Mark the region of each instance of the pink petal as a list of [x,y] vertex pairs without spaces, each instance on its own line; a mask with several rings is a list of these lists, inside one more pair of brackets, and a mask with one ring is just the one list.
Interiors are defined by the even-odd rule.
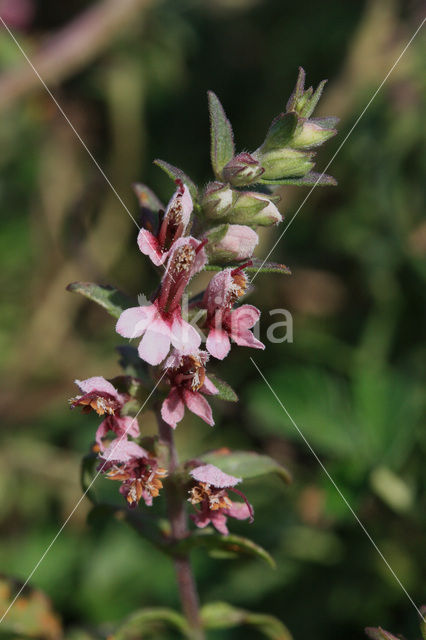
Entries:
[[127,309],[121,314],[116,324],[116,331],[125,338],[133,338],[141,336],[146,329],[150,324],[155,316],[158,312],[155,305],[150,305],[142,307],[140,306]]
[[227,515],[231,517],[235,518],[239,520],[244,520],[253,516],[249,509],[248,505],[243,502],[232,502],[232,506],[226,510]]
[[156,314],[153,318],[140,343],[138,348],[139,356],[150,364],[155,365],[160,364],[168,354],[170,347],[170,336],[171,330],[169,324],[162,318],[155,305],[153,305],[156,310]]
[[207,349],[211,355],[221,360],[224,359],[230,350],[230,342],[229,338],[227,334],[224,330],[220,329],[211,329],[207,338],[206,345]]
[[190,517],[198,528],[205,528],[210,522],[210,516],[198,510],[195,514],[191,514]]
[[130,437],[137,437],[140,435],[140,431],[137,419],[128,415],[123,417],[114,417],[115,425],[116,425],[114,431],[120,436],[124,434],[128,435]]
[[152,233],[145,229],[141,229],[138,235],[137,241],[139,248],[143,254],[147,255],[150,258],[154,265],[159,266],[164,263],[167,257],[168,252],[163,252],[157,239]]
[[102,453],[101,458],[106,461],[120,463],[127,462],[133,458],[144,458],[148,457],[147,452],[141,447],[134,442],[130,441],[125,438],[118,438],[113,441],[109,447]]
[[198,416],[211,426],[215,425],[214,424],[211,407],[205,398],[198,392],[187,389],[183,389],[183,398],[185,403],[189,410]]
[[119,396],[117,391],[111,383],[104,378],[100,376],[96,376],[82,381],[78,380],[74,381],[84,393],[99,392],[106,393],[118,400]]
[[179,392],[176,388],[172,388],[169,394],[162,404],[161,411],[161,415],[164,421],[173,428],[176,428],[178,422],[180,422],[184,416],[185,406]]
[[235,343],[240,346],[244,346],[254,348],[264,349],[265,345],[254,336],[250,330],[245,330],[238,333],[232,333],[231,336]]
[[211,464],[208,464],[197,467],[190,472],[190,474],[195,480],[209,484],[217,488],[221,488],[232,487],[239,483],[242,479],[230,475],[225,473],[215,466]]
[[233,283],[233,279],[231,273],[231,269],[228,268],[223,270],[212,277],[203,297],[203,304],[211,314],[219,307],[221,307],[226,304],[227,294]]
[[173,345],[178,350],[184,355],[193,354],[199,347],[201,343],[201,337],[195,328],[187,322],[182,319],[179,311],[173,319],[170,338]]
[[219,391],[210,379],[206,376],[204,382],[204,383],[200,390],[203,393],[210,395],[214,395],[218,393],[219,393]]
[[252,305],[245,304],[240,307],[234,310],[231,314],[231,319],[232,327],[236,326],[240,329],[245,329],[252,328],[260,318],[260,312],[257,308]]
[[223,513],[219,511],[211,511],[210,516],[211,522],[216,529],[223,535],[228,535],[229,531],[226,524],[227,516]]

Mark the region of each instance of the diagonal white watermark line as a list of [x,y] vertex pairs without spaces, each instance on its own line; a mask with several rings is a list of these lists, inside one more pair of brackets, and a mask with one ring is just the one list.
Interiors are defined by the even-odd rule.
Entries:
[[322,469],[363,531],[385,564],[392,575],[407,597],[419,615],[422,620],[426,623],[426,619],[410,595],[374,540],[354,510],[317,454],[282,402],[252,357],[249,357],[252,363],[286,415],[303,440]]
[[126,435],[145,406],[163,379],[167,372],[166,368],[159,379],[125,431],[115,443],[108,457],[98,470],[96,474],[56,534],[47,547],[38,561],[13,599],[0,619],[0,624],[1,624],[21,594],[29,582],[36,571],[47,555],[81,503],[107,464],[111,459],[115,449]]
[[271,254],[279,243],[314,190],[347,141],[386,82],[420,31],[426,21],[426,18],[424,18],[395,61],[378,87],[362,111],[341,143],[333,155],[323,171],[319,176],[298,208],[270,250],[260,266],[251,279],[252,283],[268,259]]

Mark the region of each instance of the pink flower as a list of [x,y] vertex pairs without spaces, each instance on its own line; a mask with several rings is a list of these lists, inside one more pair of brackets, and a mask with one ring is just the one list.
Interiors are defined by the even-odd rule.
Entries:
[[[200,508],[196,513],[190,516],[198,528],[205,528],[210,522],[222,535],[228,535],[227,518],[231,517],[241,520],[249,518],[253,522],[253,508],[242,493],[235,489],[235,485],[241,482],[241,478],[237,478],[223,472],[211,463],[197,467],[190,472],[191,477],[198,482],[190,491],[189,502],[194,505],[199,504]],[[244,503],[235,503],[230,500],[227,489],[236,493],[243,498]]]
[[211,280],[205,292],[202,305],[207,309],[206,325],[208,332],[206,344],[207,349],[211,355],[219,359],[225,358],[230,349],[230,339],[240,346],[264,349],[263,343],[256,339],[250,330],[256,323],[260,316],[260,311],[254,306],[246,304],[232,311],[233,303],[246,292],[247,284],[247,278],[243,271],[243,266],[233,270],[226,269],[216,274]]
[[149,230],[145,229],[141,229],[138,236],[138,244],[140,249],[143,254],[147,255],[156,266],[163,264],[168,256],[171,248],[176,241],[183,236],[188,226],[193,208],[191,196],[187,187],[179,180],[177,180],[178,187],[171,199],[165,212],[156,235]]
[[162,404],[161,413],[163,420],[173,428],[182,420],[186,407],[212,427],[214,422],[210,405],[201,393],[210,395],[217,394],[218,390],[212,382],[205,375],[205,365],[208,359],[208,352],[200,351],[191,355],[184,355],[175,350],[166,361],[165,366],[168,380],[171,386],[169,394]]
[[153,366],[160,364],[168,354],[171,344],[183,354],[190,354],[197,350],[201,342],[200,336],[196,329],[182,318],[180,305],[183,293],[191,277],[203,268],[207,260],[204,249],[205,242],[201,242],[192,237],[186,237],[178,240],[174,243],[169,255],[166,272],[162,280],[160,291],[158,296],[151,305],[129,308],[122,313],[116,325],[116,331],[125,338],[132,338],[143,336],[138,348],[139,356]]
[[83,412],[87,413],[92,409],[99,415],[103,415],[107,414],[105,418],[98,427],[95,438],[101,452],[105,449],[103,441],[109,431],[113,432],[119,437],[126,435],[133,437],[140,436],[139,427],[136,419],[129,416],[121,416],[121,411],[125,403],[129,400],[130,396],[118,392],[112,384],[99,375],[82,381],[74,380],[84,394],[70,400],[71,408],[78,406],[83,406]]
[[162,486],[162,479],[167,476],[167,471],[159,466],[156,458],[151,456],[134,442],[122,440],[112,444],[101,456],[102,463],[98,469],[110,479],[122,482],[120,492],[125,498],[130,508],[135,508],[142,498],[147,506],[152,506],[153,498],[158,496]]

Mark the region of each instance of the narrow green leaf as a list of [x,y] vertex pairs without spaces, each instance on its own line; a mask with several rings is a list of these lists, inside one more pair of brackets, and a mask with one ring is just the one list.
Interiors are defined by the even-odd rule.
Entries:
[[232,127],[217,96],[212,91],[208,91],[208,99],[210,119],[211,143],[211,161],[216,177],[220,179],[222,170],[227,163],[233,158],[235,151],[233,137]]
[[262,152],[264,152],[282,148],[288,145],[292,138],[298,123],[298,115],[294,112],[287,113],[281,113],[274,119],[268,131],[264,142],[261,147]]
[[167,162],[160,159],[154,160],[154,164],[161,168],[172,180],[181,180],[188,188],[193,199],[196,200],[198,196],[198,188],[188,175],[183,172],[182,170],[174,166]]
[[216,376],[216,375],[209,373],[209,378],[220,392],[213,397],[219,398],[226,401],[234,402],[238,402],[238,396],[229,384]]
[[252,262],[253,264],[245,269],[249,273],[278,273],[284,275],[291,275],[291,271],[286,265],[278,263],[267,261],[265,262],[259,259],[253,259]]
[[233,451],[226,449],[220,449],[203,455],[200,459],[207,463],[213,464],[228,474],[245,479],[261,476],[270,473],[277,473],[288,485],[292,480],[290,472],[284,467],[272,458],[266,455],[247,451]]
[[245,537],[232,534],[224,535],[214,532],[211,528],[201,530],[197,530],[189,536],[176,544],[173,548],[175,552],[183,551],[186,552],[192,549],[202,547],[206,548],[208,552],[213,553],[220,551],[224,551],[229,552],[232,556],[245,555],[258,558],[263,560],[272,568],[276,568],[275,562],[271,555],[262,547]]
[[159,638],[158,633],[168,629],[174,630],[180,632],[184,638],[191,638],[191,632],[184,617],[179,613],[171,609],[165,608],[149,608],[134,612],[116,632],[112,637],[112,640],[134,640],[137,638],[144,638],[148,637]]
[[201,617],[204,627],[208,629],[226,629],[246,625],[255,627],[262,634],[266,637],[272,640],[292,640],[292,636],[286,627],[276,618],[272,616],[263,614],[259,614],[240,609],[223,602],[213,602],[202,607],[201,612]]
[[299,178],[292,178],[270,179],[260,178],[259,182],[263,184],[274,185],[283,185],[306,186],[337,186],[337,181],[332,176],[311,171],[304,176]]
[[118,318],[124,310],[132,306],[136,306],[136,302],[133,301],[120,291],[113,287],[108,285],[100,285],[88,282],[75,282],[68,285],[66,289],[71,292],[78,293],[103,307],[113,317]]
[[[278,273],[284,275],[291,275],[291,271],[286,265],[268,261],[264,262],[259,259],[252,259],[252,265],[243,269],[249,273]],[[204,270],[209,271],[221,271],[224,267],[220,265],[209,264],[204,267]],[[228,268],[234,269],[239,265],[234,265]]]

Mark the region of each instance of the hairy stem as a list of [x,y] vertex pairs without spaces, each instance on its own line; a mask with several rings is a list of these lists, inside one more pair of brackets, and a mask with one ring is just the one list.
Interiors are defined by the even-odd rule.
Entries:
[[[173,474],[178,464],[178,458],[171,427],[163,421],[158,410],[157,418],[161,443],[167,448],[169,477],[166,484],[166,495],[168,512],[173,538],[178,541],[188,535],[187,519],[184,502],[179,487],[173,479]],[[175,556],[174,561],[180,598],[184,614],[191,629],[193,640],[204,640],[205,636],[201,624],[199,610],[199,600],[195,581],[190,562],[189,554],[180,554]]]

